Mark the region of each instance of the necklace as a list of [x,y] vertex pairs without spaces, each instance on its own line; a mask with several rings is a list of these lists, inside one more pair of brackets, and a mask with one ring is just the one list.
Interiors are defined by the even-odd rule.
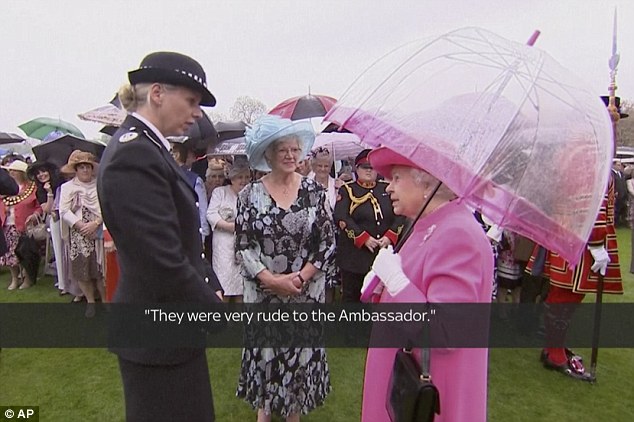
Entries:
[[9,196],[2,199],[6,207],[7,206],[14,206],[27,198],[35,191],[36,187],[35,183],[31,182],[27,187],[21,194],[14,196]]

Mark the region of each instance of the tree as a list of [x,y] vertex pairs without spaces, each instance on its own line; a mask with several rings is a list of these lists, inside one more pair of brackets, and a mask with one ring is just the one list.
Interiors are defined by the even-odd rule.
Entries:
[[214,123],[215,123],[223,121],[227,121],[227,117],[224,113],[217,111],[213,110],[207,112],[208,117],[209,117],[213,124]]
[[239,96],[230,110],[230,118],[233,120],[239,120],[251,125],[258,117],[267,112],[267,106],[257,99],[247,96]]

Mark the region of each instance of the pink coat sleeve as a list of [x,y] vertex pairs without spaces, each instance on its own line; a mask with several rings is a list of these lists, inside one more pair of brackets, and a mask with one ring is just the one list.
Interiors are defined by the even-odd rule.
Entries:
[[[492,276],[493,260],[490,248],[486,244],[482,245],[470,230],[465,230],[456,225],[435,233],[430,238],[423,254],[415,254],[411,257],[404,254],[410,250],[403,251],[403,261],[404,271],[410,280],[410,285],[390,300],[385,296],[386,301],[404,303],[420,302],[441,303],[466,303],[489,302],[492,284]],[[384,295],[389,295],[385,290]]]

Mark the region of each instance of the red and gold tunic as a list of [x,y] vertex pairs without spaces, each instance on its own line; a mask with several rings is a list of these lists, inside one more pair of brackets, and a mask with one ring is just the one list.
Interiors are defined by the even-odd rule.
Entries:
[[[609,184],[596,220],[587,243],[590,246],[605,246],[610,258],[604,279],[603,293],[619,294],[623,293],[622,281],[619,263],[617,239],[614,224],[614,208],[615,200],[614,181],[610,178]],[[542,276],[550,278],[551,284],[580,294],[591,293],[596,293],[598,289],[598,274],[590,270],[594,260],[590,252],[586,247],[579,263],[574,267],[570,266],[561,256],[554,252],[547,252]],[[536,246],[525,272],[530,273],[536,257],[538,247]]]

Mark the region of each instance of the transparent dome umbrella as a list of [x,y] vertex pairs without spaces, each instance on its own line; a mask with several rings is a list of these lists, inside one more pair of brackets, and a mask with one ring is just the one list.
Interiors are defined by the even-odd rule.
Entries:
[[315,152],[322,151],[326,151],[331,156],[333,160],[353,160],[363,150],[370,147],[359,140],[359,136],[353,133],[331,132],[317,134],[315,141],[311,150]]
[[505,39],[484,29],[464,28],[439,36],[413,42],[397,48],[378,60],[356,79],[325,118],[360,136],[361,141],[376,147],[384,145],[407,157],[444,183],[464,201],[501,226],[520,234],[561,255],[573,265],[578,262],[598,212],[607,185],[613,153],[613,142],[611,121],[600,97],[583,82],[542,50]]

